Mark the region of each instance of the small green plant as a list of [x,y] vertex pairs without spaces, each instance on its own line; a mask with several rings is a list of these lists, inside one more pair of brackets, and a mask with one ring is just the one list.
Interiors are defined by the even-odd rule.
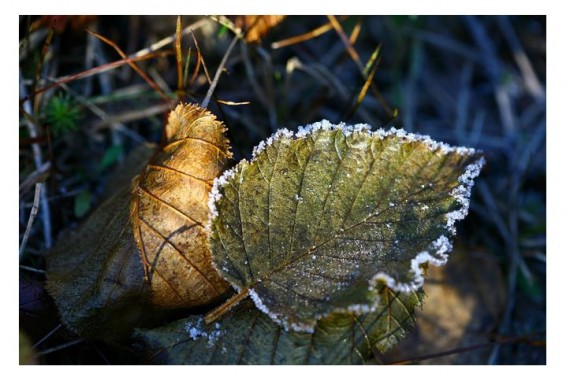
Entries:
[[55,136],[61,136],[65,134],[76,130],[81,116],[79,107],[68,94],[59,94],[51,98],[50,98],[46,106],[44,115],[45,123],[51,127],[51,130]]

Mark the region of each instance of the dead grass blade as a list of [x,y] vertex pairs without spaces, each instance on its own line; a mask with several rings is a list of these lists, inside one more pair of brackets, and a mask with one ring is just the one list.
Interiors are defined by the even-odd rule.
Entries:
[[343,29],[341,25],[338,21],[335,16],[331,15],[327,15],[328,18],[332,27],[336,32],[340,38],[346,49],[348,53],[357,66],[361,73],[365,72],[364,71],[364,67],[359,56],[357,52],[350,41],[350,38],[346,34]]
[[184,93],[183,83],[184,83],[183,79],[182,58],[183,60],[182,53],[182,49],[181,45],[182,39],[182,21],[181,16],[177,16],[176,31],[175,49],[176,53],[177,75],[177,92],[179,97],[182,98]]
[[[129,56],[132,58],[137,57],[141,57],[154,52],[171,43],[175,41],[177,33],[169,36],[153,44],[149,47],[141,50]],[[204,18],[202,18],[197,21],[190,25],[189,25],[183,29],[182,34],[183,36],[191,33],[205,25],[208,21]]]
[[[156,83],[148,76],[133,62],[128,62],[128,65],[142,77],[164,100],[170,100],[170,97],[166,95]],[[115,49],[117,53],[122,57],[120,58],[126,59],[127,55],[112,41],[101,35],[93,31],[86,29],[89,34],[93,35],[109,45]]]
[[[43,228],[44,243],[46,248],[50,248],[52,244],[51,215],[49,204],[47,200],[47,191],[45,187],[41,187],[39,191],[41,195],[41,203],[42,211],[41,216]],[[32,107],[29,101],[20,101],[20,109],[27,125],[30,138],[35,139],[39,137],[38,128],[32,114],[33,114]],[[43,157],[40,145],[36,143],[32,143],[32,151],[35,165],[38,170],[43,166]],[[26,89],[23,83],[23,76],[20,70],[20,93],[25,96],[22,98],[29,100],[31,96],[26,94]],[[22,245],[20,249],[20,259],[23,252],[22,248],[26,245]]]
[[149,53],[145,56],[126,58],[122,59],[90,69],[81,72],[76,74],[65,76],[59,79],[51,84],[23,97],[20,101],[20,105],[39,94],[48,91],[54,88],[73,81],[102,73],[119,67],[123,65],[150,59],[156,57],[167,56],[173,54],[171,51],[163,51],[161,52],[157,52]]
[[[329,15],[328,18],[332,27],[339,36],[349,55],[358,68],[365,81],[364,85],[360,94],[366,94],[367,88],[364,92],[364,87],[368,86],[374,95],[386,112],[390,119],[388,123],[394,119],[397,115],[397,110],[392,110],[385,99],[377,89],[375,85],[372,81],[368,82],[368,69],[377,58],[380,50],[380,44],[375,50],[365,67],[364,66],[356,50],[353,46],[353,43],[356,39],[351,36],[349,38],[344,31],[339,21],[335,16]],[[356,27],[351,35],[359,34],[359,31],[356,32]],[[355,107],[356,109],[359,105],[358,103]]]
[[375,62],[369,74],[366,79],[362,88],[359,93],[353,106],[352,106],[345,119],[348,120],[351,118],[361,104],[367,93],[373,81],[376,72],[380,62],[380,59]]
[[331,23],[326,23],[315,29],[307,33],[276,42],[272,43],[271,46],[272,49],[277,49],[288,46],[292,45],[312,39],[317,37],[329,31],[333,28]]
[[233,106],[248,105],[252,103],[249,101],[237,102],[221,100],[217,99],[216,102],[219,103],[230,106]]
[[41,196],[42,191],[43,183],[36,183],[33,203],[28,221],[26,228],[19,250],[19,257],[21,261],[29,236],[32,227],[39,208],[39,204]]
[[202,55],[199,47],[198,42],[193,32],[191,31],[192,38],[196,48],[197,49],[197,53],[198,61],[200,64],[202,62],[203,69],[206,77],[209,84],[210,85],[212,81],[211,80],[206,64]]
[[174,103],[166,102],[166,103],[154,105],[154,106],[144,108],[140,110],[127,111],[123,113],[116,115],[108,116],[92,126],[94,130],[104,128],[111,126],[115,124],[120,124],[146,118],[155,115],[166,112],[166,111],[170,110]]
[[360,17],[356,22],[356,23],[349,38],[349,43],[352,45],[354,45],[358,38],[361,31],[362,20]]
[[190,65],[191,51],[191,47],[189,47],[185,63],[183,74],[183,80],[184,78],[182,85],[183,89],[184,89],[190,84],[188,80],[189,71]]
[[229,56],[237,41],[238,41],[238,37],[236,35],[232,40],[223,57],[219,65],[215,74],[214,80],[213,80],[201,105],[203,108],[207,108],[208,104],[217,85],[221,74],[224,69],[224,67]]
[[19,185],[19,192],[20,200],[35,184],[44,182],[49,176],[49,173],[51,169],[51,161],[46,161],[48,162],[43,163],[41,167],[37,169],[27,176]]
[[[38,60],[35,71],[34,80],[32,87],[32,93],[34,93],[34,97],[37,97],[40,95],[34,92],[39,81],[45,57],[47,55],[49,47],[53,38],[54,34],[54,28],[49,28],[46,38],[42,47],[41,53]],[[37,113],[40,103],[38,98],[36,98],[33,103],[34,113]]]

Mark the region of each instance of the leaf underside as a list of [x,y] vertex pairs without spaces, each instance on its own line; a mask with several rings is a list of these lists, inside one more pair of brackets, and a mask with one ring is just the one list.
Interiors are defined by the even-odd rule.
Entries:
[[135,336],[143,342],[144,351],[150,358],[153,363],[183,365],[198,364],[340,364],[361,364],[367,360],[375,349],[384,352],[396,345],[414,323],[413,312],[415,306],[420,306],[424,295],[422,291],[407,293],[396,293],[384,286],[380,293],[382,304],[373,312],[359,316],[352,313],[336,313],[320,320],[312,333],[297,332],[285,330],[256,308],[248,301],[227,314],[218,322],[208,326],[204,324],[202,317],[193,317],[181,320],[157,329],[137,331]]
[[419,253],[433,263],[444,261],[449,244],[445,237],[454,232],[449,213],[458,213],[457,218],[463,218],[468,208],[453,195],[463,184],[469,188],[470,168],[480,170],[480,157],[471,150],[450,148],[417,136],[395,133],[372,133],[364,129],[345,129],[332,126],[292,136],[288,131],[277,134],[258,147],[251,162],[244,161],[217,181],[212,193],[214,208],[210,224],[210,244],[216,269],[238,289],[249,290],[258,307],[286,327],[301,331],[310,331],[318,319],[336,311],[370,311],[375,305],[377,280],[386,280],[398,290],[417,290],[422,284],[420,274],[415,273],[414,262]]

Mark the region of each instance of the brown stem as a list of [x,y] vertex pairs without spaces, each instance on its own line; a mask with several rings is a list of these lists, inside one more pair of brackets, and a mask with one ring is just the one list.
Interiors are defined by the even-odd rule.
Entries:
[[207,314],[204,319],[206,324],[210,324],[216,321],[238,304],[241,301],[247,297],[249,293],[249,288],[243,288],[239,293],[233,296],[221,305],[212,311]]

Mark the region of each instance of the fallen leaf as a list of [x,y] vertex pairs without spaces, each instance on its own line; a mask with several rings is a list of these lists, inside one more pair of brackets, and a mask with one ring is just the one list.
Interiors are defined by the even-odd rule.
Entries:
[[423,295],[422,291],[405,294],[395,292],[385,287],[380,291],[382,303],[374,312],[358,316],[353,313],[337,313],[320,320],[312,333],[287,331],[249,303],[244,303],[224,316],[222,320],[207,326],[200,315],[181,320],[161,328],[146,330],[138,330],[135,336],[143,342],[144,351],[154,363],[182,365],[199,364],[356,364],[363,363],[372,356],[374,348],[384,353],[397,343],[414,323],[413,314],[414,307],[421,305]]
[[250,162],[245,160],[216,180],[211,196],[210,244],[216,269],[243,295],[250,294],[257,307],[286,328],[311,332],[319,319],[335,312],[371,312],[380,303],[375,291],[382,282],[395,291],[410,292],[419,289],[423,283],[422,264],[442,265],[446,262],[451,245],[447,237],[455,234],[454,222],[466,216],[471,187],[483,164],[483,158],[472,149],[458,148],[435,142],[428,137],[407,133],[402,130],[370,131],[368,125],[336,126],[324,121],[292,133],[283,129],[257,147]]
[[216,299],[227,290],[228,285],[212,267],[204,226],[209,218],[208,197],[213,181],[224,169],[226,162],[231,156],[223,125],[210,112],[195,105],[180,104],[170,115],[166,129],[167,142],[149,162],[137,181],[135,195],[132,201],[132,221],[134,233],[140,251],[146,277],[151,289],[153,303],[165,307],[190,307],[204,304]]
[[[207,304],[219,298],[229,286],[212,267],[203,224],[208,220],[208,194],[213,179],[221,173],[227,160],[231,156],[222,124],[209,112],[194,105],[180,105],[171,112],[166,129],[167,143],[154,153],[147,164],[151,145],[135,151],[133,158],[126,161],[124,171],[139,170],[141,161],[145,166],[139,177],[129,181],[97,208],[76,233],[61,238],[47,257],[47,289],[56,302],[63,322],[82,337],[116,341],[127,337],[135,327],[151,326],[167,313],[165,309],[188,308]],[[125,184],[123,176],[114,178],[118,184]]]

